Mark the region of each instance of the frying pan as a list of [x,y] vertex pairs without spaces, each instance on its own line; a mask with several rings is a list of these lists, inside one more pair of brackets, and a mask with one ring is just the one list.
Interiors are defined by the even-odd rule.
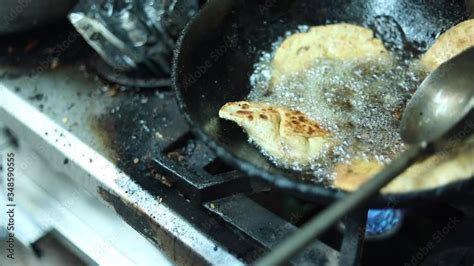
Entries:
[[[322,184],[306,181],[302,173],[279,168],[274,165],[254,146],[248,143],[248,138],[241,128],[231,122],[218,118],[218,109],[227,102],[245,99],[251,89],[249,78],[253,71],[253,66],[263,51],[271,51],[271,45],[288,31],[297,29],[298,25],[319,25],[331,23],[347,22],[372,28],[388,48],[400,48],[407,56],[411,54],[418,55],[427,50],[433,43],[438,35],[458,23],[472,16],[471,2],[460,1],[398,0],[312,0],[271,0],[261,1],[239,0],[210,0],[184,30],[178,44],[174,59],[173,74],[174,89],[181,109],[196,135],[211,147],[223,159],[250,176],[263,179],[274,186],[302,198],[323,203],[329,203],[344,196],[346,192],[326,187]],[[474,182],[473,178],[432,189],[406,193],[380,194],[369,203],[369,207],[411,206],[463,195],[463,191],[473,188]]]

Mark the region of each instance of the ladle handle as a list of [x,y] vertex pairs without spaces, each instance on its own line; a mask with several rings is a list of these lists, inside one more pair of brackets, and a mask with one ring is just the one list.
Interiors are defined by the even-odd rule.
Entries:
[[379,190],[400,174],[420,158],[428,150],[425,145],[416,145],[411,147],[395,159],[380,172],[378,173],[365,184],[356,191],[343,198],[324,210],[318,215],[314,217],[298,231],[283,242],[268,254],[257,261],[254,265],[280,265],[285,263],[297,253],[302,250],[312,241],[346,215],[361,206],[379,192]]

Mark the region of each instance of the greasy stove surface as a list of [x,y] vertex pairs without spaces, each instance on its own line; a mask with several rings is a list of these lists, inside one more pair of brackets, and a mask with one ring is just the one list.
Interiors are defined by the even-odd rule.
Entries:
[[[244,176],[220,160],[202,143],[193,136],[179,112],[170,88],[156,90],[131,88],[105,82],[86,67],[97,59],[70,27],[45,32],[27,34],[20,38],[2,38],[0,56],[0,84],[5,86],[8,92],[34,107],[35,111],[51,120],[62,133],[30,127],[39,139],[48,139],[50,145],[61,152],[59,156],[50,156],[75,180],[110,205],[133,227],[148,238],[180,264],[199,263],[247,263],[253,261],[274,246],[323,207],[311,204],[270,189],[266,185]],[[430,208],[406,210],[407,216],[399,232],[389,239],[364,242],[362,265],[378,265],[382,262],[387,265],[446,265],[473,265],[474,232],[472,220],[467,218],[466,212],[474,215],[472,211],[461,212],[447,205],[441,205]],[[342,233],[341,222],[292,262],[297,264],[312,263],[331,265],[356,255],[357,244],[363,240],[364,225],[356,226],[351,237]],[[75,139],[98,154],[90,156],[73,152],[80,149],[63,149]],[[118,169],[117,177],[107,176],[109,172],[101,172],[102,157]],[[75,166],[84,168],[86,174],[78,174],[70,169]],[[348,246],[351,254],[338,254],[342,246]],[[58,36],[54,42],[47,36]],[[60,138],[69,138],[66,142]]]

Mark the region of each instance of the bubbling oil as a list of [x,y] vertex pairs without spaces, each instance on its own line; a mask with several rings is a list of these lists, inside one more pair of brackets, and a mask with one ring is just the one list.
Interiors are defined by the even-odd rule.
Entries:
[[[368,160],[377,160],[384,165],[405,149],[398,131],[400,119],[407,103],[420,83],[427,75],[419,65],[418,60],[412,59],[407,59],[394,53],[391,57],[387,58],[360,60],[362,59],[341,60],[318,59],[309,67],[303,71],[294,75],[284,77],[279,84],[271,84],[272,69],[271,62],[277,45],[273,44],[273,51],[263,53],[256,64],[250,79],[252,88],[248,96],[248,100],[283,106],[303,112],[329,131],[336,144],[326,155],[314,160],[310,168],[314,175],[320,182],[322,177],[331,179],[334,175],[335,165],[342,163],[347,163],[355,159]],[[301,167],[296,166],[284,166],[301,172]],[[282,166],[277,160],[271,158],[275,164]]]

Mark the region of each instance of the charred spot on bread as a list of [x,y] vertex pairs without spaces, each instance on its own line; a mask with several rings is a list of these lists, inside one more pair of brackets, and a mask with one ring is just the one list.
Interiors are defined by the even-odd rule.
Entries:
[[238,114],[245,115],[253,114],[253,112],[251,111],[242,110],[238,110],[236,113]]

